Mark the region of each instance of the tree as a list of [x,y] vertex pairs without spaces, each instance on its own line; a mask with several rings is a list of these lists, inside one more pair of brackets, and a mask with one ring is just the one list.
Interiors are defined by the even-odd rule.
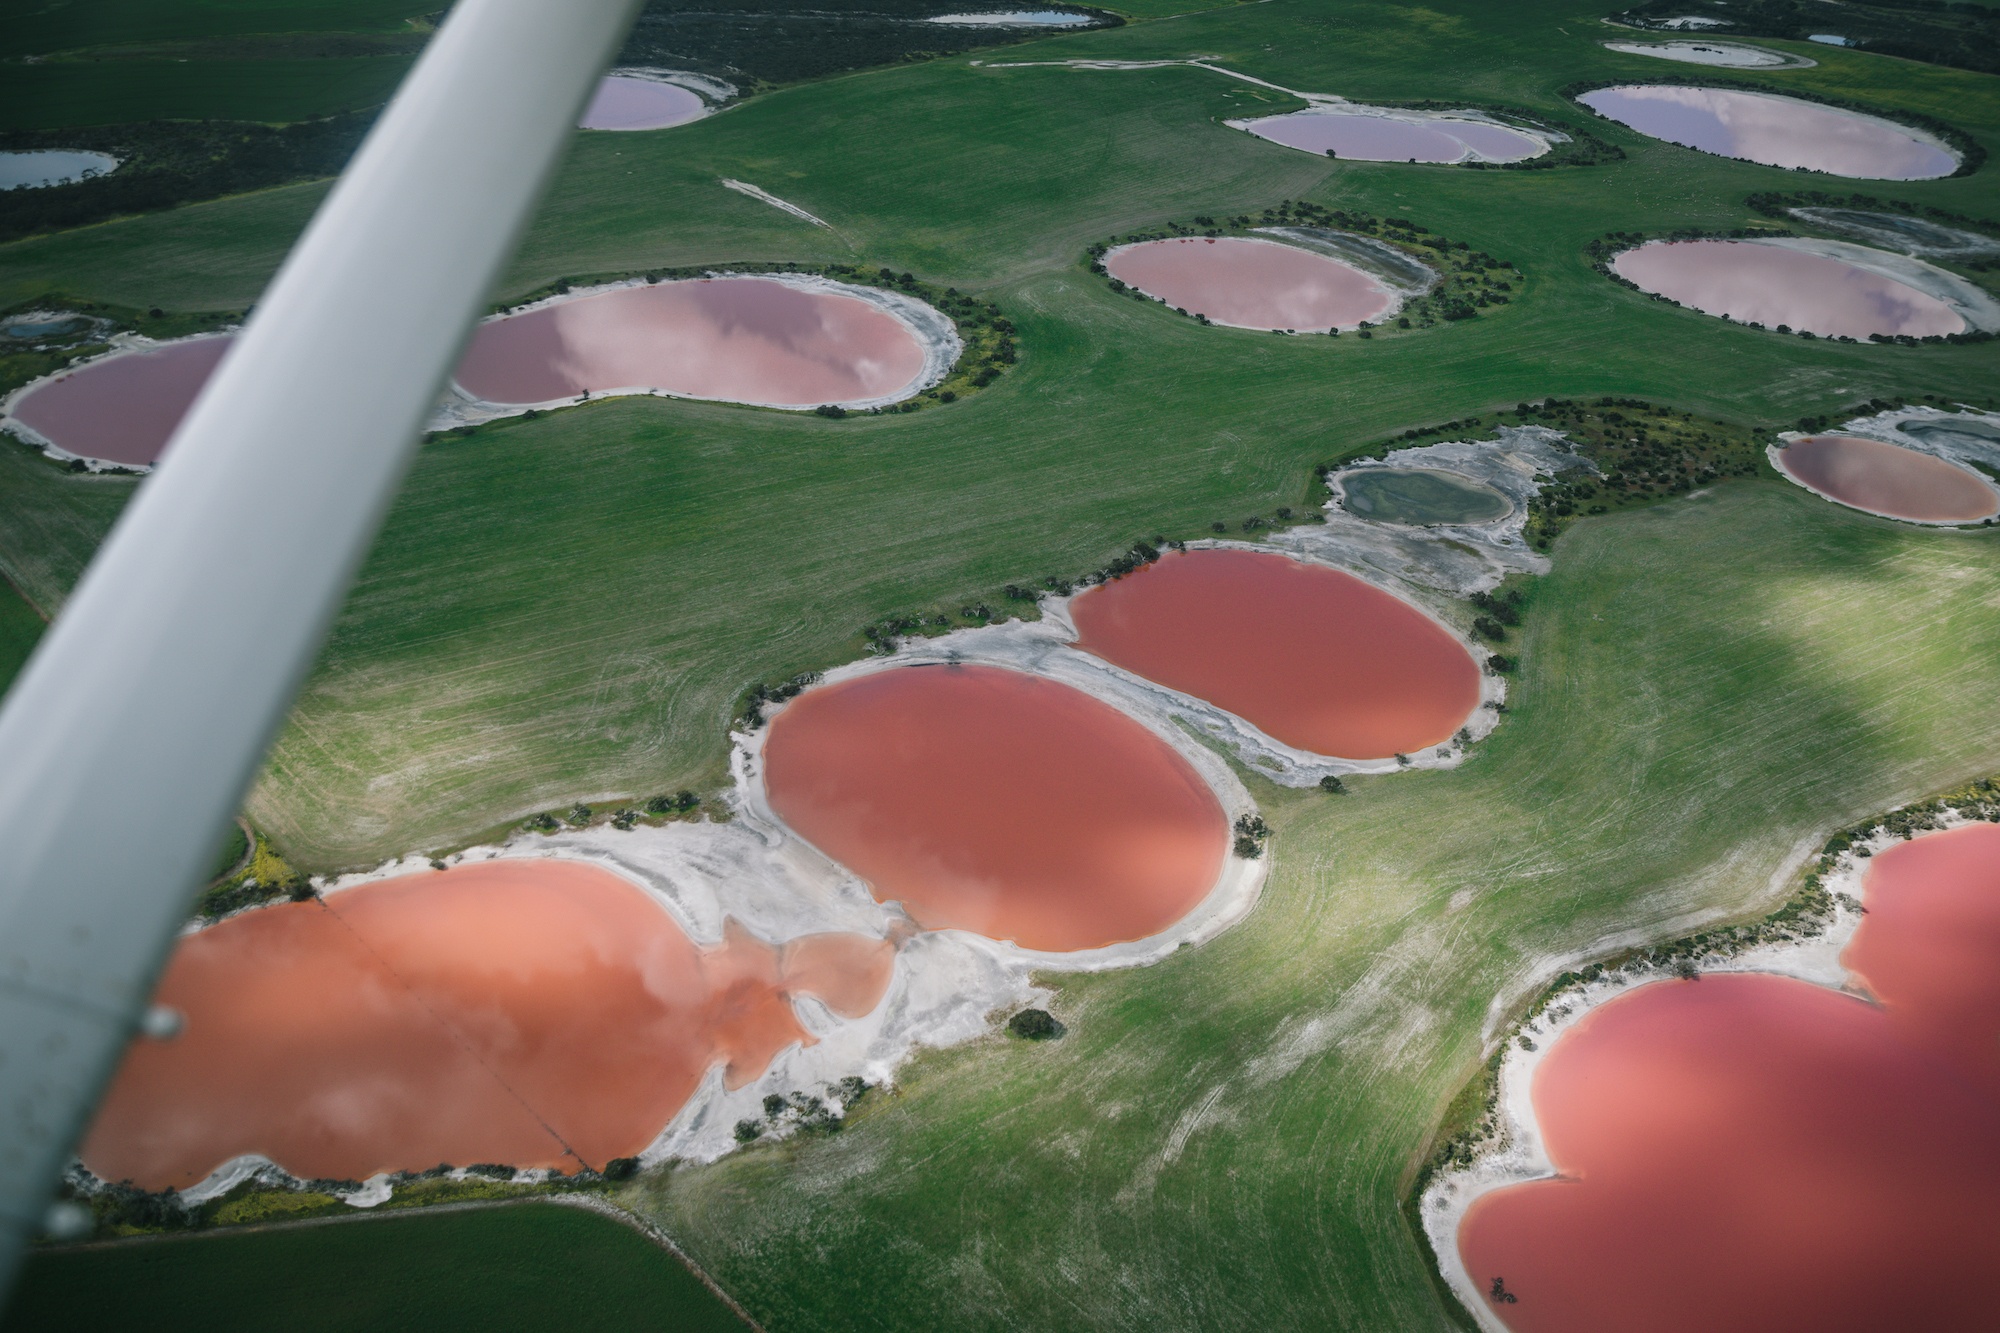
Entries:
[[1050,1040],[1062,1036],[1066,1030],[1048,1011],[1037,1008],[1029,1008],[1019,1011],[1010,1018],[1008,1028],[1012,1034],[1027,1040]]
[[1320,779],[1318,785],[1323,792],[1334,795],[1344,794],[1346,789],[1341,779],[1337,776],[1327,775]]

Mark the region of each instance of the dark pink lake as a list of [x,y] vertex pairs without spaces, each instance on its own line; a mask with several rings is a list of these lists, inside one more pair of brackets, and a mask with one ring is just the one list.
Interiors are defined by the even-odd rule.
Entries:
[[1448,120],[1420,124],[1379,116],[1352,113],[1304,111],[1250,121],[1245,126],[1250,133],[1279,144],[1322,155],[1331,150],[1338,158],[1390,162],[1453,163],[1467,157],[1469,150],[1490,161],[1517,161],[1541,154],[1543,145],[1524,134],[1474,121]]
[[864,879],[878,901],[897,901],[925,929],[963,929],[1037,950],[1076,951],[1154,936],[1192,911],[1216,884],[1227,855],[1229,830],[1221,804],[1199,774],[1173,747],[1130,717],[1081,691],[1041,677],[985,665],[901,667],[806,691],[772,721],[764,755],[770,806],[796,833]]
[[2000,826],[1977,825],[1907,841],[1872,859],[1863,890],[1869,913],[1843,958],[1875,1002],[1787,978],[1749,973],[1653,983],[1601,1005],[1559,1039],[1537,1071],[1531,1091],[1536,1117],[1560,1178],[1501,1189],[1476,1201],[1459,1230],[1460,1253],[1481,1292],[1498,1276],[1518,1302],[1490,1307],[1518,1333],[1676,1333],[1696,1329],[1721,1333],[1971,1333],[1996,1327],[1993,1292],[2000,1281]]
[[696,93],[677,85],[640,77],[613,74],[602,79],[580,123],[582,129],[633,131],[668,128],[692,121],[703,114],[705,104]]
[[1827,435],[1798,439],[1777,452],[1778,467],[1813,490],[1851,507],[1888,517],[1931,522],[1972,522],[2000,514],[2000,493],[1970,470],[1953,462],[1883,441],[1844,435]]
[[1865,338],[1872,334],[1922,336],[1958,333],[1966,329],[1965,320],[1945,302],[1898,281],[1833,258],[1772,244],[1724,240],[1651,242],[1618,254],[1610,264],[1614,271],[1643,289],[1712,315],[1826,336]]
[[1190,314],[1202,314],[1215,323],[1245,328],[1325,332],[1374,320],[1396,308],[1397,298],[1374,277],[1336,259],[1290,245],[1260,239],[1227,237],[1219,238],[1173,238],[1122,246],[1106,256],[1106,269],[1113,277]]
[[1480,703],[1480,669],[1451,633],[1410,604],[1350,574],[1271,553],[1234,549],[1200,549],[1166,556],[1150,566],[1081,594],[1070,608],[1082,649],[1135,673],[1228,710],[1284,743],[1319,755],[1378,760],[1448,741]]
[[16,402],[11,415],[70,454],[127,466],[149,466],[159,458],[167,442],[232,341],[229,335],[216,335],[118,354],[59,375],[35,388]]
[[480,325],[454,377],[460,388],[476,400],[515,405],[550,402],[617,390],[656,390],[698,398],[791,407],[853,402],[889,397],[913,389],[925,369],[925,351],[908,325],[861,298],[757,277],[721,277],[621,288],[565,300]]
[[1600,89],[1582,95],[1577,100],[1606,117],[1648,135],[1694,149],[1783,168],[1805,168],[1853,178],[1912,180],[1949,176],[1959,167],[1954,154],[1890,123],[1830,106],[1779,95],[1717,88],[1659,85],[1635,85]]

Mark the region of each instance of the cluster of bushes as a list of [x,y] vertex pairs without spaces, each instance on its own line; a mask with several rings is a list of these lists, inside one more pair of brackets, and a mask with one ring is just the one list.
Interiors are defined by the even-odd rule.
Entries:
[[1066,1027],[1045,1009],[1031,1007],[1018,1011],[1010,1017],[1007,1026],[1008,1032],[1017,1037],[1032,1041],[1056,1040],[1066,1033]]
[[[1091,272],[1105,279],[1113,292],[1147,302],[1156,299],[1110,275],[1104,260],[1114,246],[1181,237],[1239,235],[1259,228],[1290,227],[1364,237],[1391,247],[1437,274],[1437,281],[1425,294],[1404,302],[1394,325],[1399,330],[1433,327],[1440,323],[1476,318],[1481,310],[1508,304],[1522,275],[1513,265],[1470,247],[1466,242],[1449,240],[1410,220],[1334,209],[1306,201],[1285,200],[1254,215],[1241,214],[1221,219],[1198,215],[1189,222],[1170,221],[1153,228],[1125,234],[1087,247],[1084,261]],[[1363,322],[1355,336],[1369,340],[1384,327]],[[1173,312],[1206,324],[1206,317],[1172,306]]]
[[[691,812],[700,807],[700,798],[690,790],[682,789],[676,793],[655,795],[644,802],[643,810],[628,806],[614,810],[610,823],[621,831],[629,831],[645,817],[663,818]],[[544,832],[554,832],[566,825],[579,828],[587,827],[596,817],[597,813],[589,804],[577,802],[561,815],[546,811],[531,816],[522,823],[525,829]],[[445,869],[444,862],[432,861],[435,869]]]
[[[923,21],[934,15],[954,12],[948,0],[819,0],[790,7],[775,7],[750,0],[653,0],[641,12],[618,59],[621,64],[663,66],[715,74],[756,87],[794,82],[887,64],[924,60],[1046,35],[1046,29],[940,25]],[[1123,21],[1111,14],[1064,5],[1055,7],[1090,16],[1100,26],[1117,26]]]
[[743,726],[752,731],[764,724],[766,706],[787,702],[823,678],[819,671],[807,671],[795,675],[788,680],[775,685],[756,684],[747,693],[739,714]]
[[1271,830],[1261,816],[1252,813],[1239,816],[1233,827],[1234,838],[1233,847],[1235,854],[1246,859],[1260,858]]
[[202,920],[212,922],[235,911],[284,898],[294,902],[311,900],[317,893],[307,877],[295,869],[274,851],[265,839],[259,838],[251,844],[248,862],[230,871],[203,891],[195,904],[195,915]]
[[156,121],[129,125],[0,133],[0,151],[70,150],[104,152],[120,160],[117,169],[105,175],[61,186],[0,191],[0,242],[212,198],[338,174],[357,147],[377,112],[370,110],[279,126],[233,121]]
[[1696,6],[1685,0],[1649,0],[1610,17],[1614,22],[1645,29],[1674,31],[1667,25],[1697,9],[1700,16],[1720,21],[1702,28],[1700,36],[1727,34],[1802,41],[1831,28],[1860,50],[1985,73],[2000,73],[2000,11],[1988,5],[1940,0],[1845,0],[1836,8],[1806,0],[1733,0]]
[[791,1095],[768,1094],[762,1102],[763,1116],[739,1120],[733,1128],[734,1138],[741,1144],[753,1143],[770,1133],[787,1131],[832,1134],[843,1128],[846,1116],[857,1108],[872,1089],[863,1078],[849,1075],[830,1087],[826,1098],[795,1090]]
[[[1954,124],[1904,108],[1885,108],[1824,95],[1790,83],[1781,90],[1783,96],[1892,121],[1923,130],[1944,141],[1959,155],[1960,162],[1952,177],[1971,176],[1986,159],[1986,147]],[[1651,77],[1630,77],[1576,82],[1559,89],[1559,96],[1572,100],[1600,88],[1619,86],[1687,86],[1687,76],[1662,75]],[[1717,76],[1705,70],[1700,81],[1702,86],[1769,95],[1780,91],[1766,84]],[[1808,174],[1830,174],[1799,166],[1793,170]]]

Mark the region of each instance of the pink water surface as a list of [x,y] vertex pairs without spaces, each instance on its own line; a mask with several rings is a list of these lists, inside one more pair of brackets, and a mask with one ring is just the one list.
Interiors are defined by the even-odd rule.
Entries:
[[1853,178],[1912,180],[1950,176],[1959,165],[1952,153],[1885,122],[1832,107],[1778,95],[1714,88],[1659,85],[1635,85],[1594,90],[1577,99],[1600,114],[1648,135],[1699,150],[1784,168],[1800,167]]
[[454,378],[474,398],[502,404],[532,404],[615,390],[652,389],[700,398],[798,407],[890,397],[913,388],[925,368],[924,348],[905,323],[861,298],[755,277],[725,277],[621,288],[561,301],[483,324],[476,332]]
[[12,416],[72,455],[128,466],[147,466],[157,461],[177,426],[232,342],[229,335],[216,335],[117,354],[54,377],[29,391],[13,405]]
[[1833,258],[1766,243],[1720,240],[1651,242],[1620,253],[1612,260],[1612,270],[1643,289],[1712,315],[1828,336],[1866,337],[1871,334],[1925,336],[1964,332],[1966,322],[1951,306],[1908,285]]
[[1249,121],[1245,126],[1251,133],[1276,143],[1321,155],[1331,150],[1338,158],[1374,161],[1452,163],[1465,158],[1470,150],[1491,161],[1515,161],[1539,155],[1543,147],[1533,139],[1498,126],[1455,120],[1420,124],[1379,116],[1337,112],[1303,111]]
[[1071,606],[1081,648],[1134,673],[1223,707],[1286,744],[1317,754],[1356,759],[1385,758],[1449,740],[1480,702],[1480,670],[1468,653],[1446,630],[1401,599],[1343,572],[1269,553],[1230,549],[1205,549],[1165,556],[1153,565],[1084,593]]
[[171,1042],[136,1041],[129,1051],[79,1153],[94,1173],[155,1188],[191,1186],[231,1157],[260,1152],[299,1176],[361,1179],[378,1172],[480,1162],[573,1169],[636,1153],[654,1138],[718,1063],[732,1088],[754,1080],[785,1045],[815,1041],[797,1022],[790,997],[808,991],[850,1018],[869,1013],[888,987],[894,946],[856,935],[816,935],[772,949],[730,925],[721,948],[700,950],[644,892],[609,871],[570,861],[508,859],[373,883],[310,902],[278,905],[232,918],[181,940],[163,978],[158,999],[185,1015],[185,1030]]
[[692,91],[676,85],[628,75],[610,75],[602,79],[580,123],[584,129],[632,131],[668,128],[697,119],[705,109],[702,99]]
[[1169,745],[1129,717],[1083,692],[1039,677],[984,665],[902,667],[807,691],[773,720],[763,757],[771,807],[801,836],[866,880],[879,901],[897,900],[926,929],[960,928],[1037,950],[1073,951],[1150,937],[1187,915],[1216,885],[1228,847],[1228,825],[1217,799],[1190,764]]
[[1190,314],[1202,314],[1215,323],[1247,328],[1325,332],[1337,327],[1350,328],[1388,313],[1397,306],[1397,298],[1375,278],[1336,259],[1293,246],[1256,238],[1174,238],[1122,246],[1106,256],[1106,269],[1113,277]]
[[1491,1307],[1517,1333],[1684,1333],[1972,1333],[1997,1327],[1993,1294],[2000,1283],[2000,826],[1980,825],[1924,836],[1874,857],[1864,883],[1867,916],[1843,959],[1880,1004],[1787,978],[1752,973],[1653,983],[1600,1006],[1557,1041],[1536,1073],[1531,1091],[1537,1121],[1560,1178],[1501,1189],[1476,1201],[1459,1228],[1459,1253],[1482,1292],[1498,1276],[1518,1301]]
[[1971,522],[2000,514],[2000,493],[1970,470],[1940,458],[1879,440],[1830,434],[1796,440],[1777,453],[1778,467],[1813,490],[1851,507],[1890,517],[1931,522]]

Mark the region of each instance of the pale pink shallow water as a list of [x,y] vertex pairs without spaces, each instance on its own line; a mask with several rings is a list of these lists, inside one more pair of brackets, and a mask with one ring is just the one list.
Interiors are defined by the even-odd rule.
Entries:
[[315,902],[278,905],[233,918],[180,941],[157,996],[187,1018],[174,1041],[133,1043],[79,1153],[86,1165],[106,1179],[185,1189],[234,1156],[261,1152],[299,1176],[361,1179],[378,1172],[484,1162],[574,1169],[638,1152],[658,1134],[718,1062],[731,1088],[752,1081],[787,1044],[813,1042],[790,1007],[794,991],[808,991],[850,1018],[872,1011],[891,979],[893,945],[855,935],[816,935],[772,949],[730,925],[721,948],[699,950],[643,891],[605,870],[565,860],[502,860],[364,885]]
[[1717,1333],[1966,1333],[1998,1327],[1993,1294],[2000,1285],[2000,827],[1981,825],[1921,837],[1875,857],[1864,882],[1869,914],[1844,956],[1880,1005],[1788,978],[1748,974],[1654,983],[1600,1006],[1559,1040],[1536,1073],[1531,1095],[1542,1134],[1562,1178],[1500,1189],[1474,1203],[1458,1232],[1461,1257],[1482,1292],[1497,1275],[1519,1300],[1491,1307],[1518,1333],[1681,1333],[1692,1328]]
[[118,354],[58,376],[34,388],[15,403],[11,415],[71,454],[128,466],[149,466],[159,458],[172,434],[233,340],[226,334]]
[[692,91],[672,84],[626,75],[610,75],[602,79],[580,123],[584,129],[633,131],[669,128],[700,118],[705,108],[702,99]]
[[1322,155],[1331,150],[1341,159],[1401,162],[1452,163],[1466,157],[1469,149],[1492,161],[1517,161],[1542,153],[1542,145],[1525,134],[1473,121],[1445,121],[1422,125],[1380,116],[1306,111],[1252,120],[1244,126],[1249,132],[1273,142]]
[[563,301],[484,324],[476,331],[454,379],[472,397],[505,405],[537,403],[620,389],[654,389],[699,398],[799,407],[882,398],[911,389],[925,368],[924,349],[902,321],[858,297],[801,288],[763,277],[726,277],[622,288]]
[[1401,599],[1343,572],[1274,554],[1230,549],[1206,549],[1165,556],[1146,568],[1083,593],[1070,608],[1082,649],[1139,675],[1214,704],[1243,718],[1281,742],[1317,754],[1354,759],[1385,758],[1444,742],[1461,727],[1480,701],[1480,670],[1468,653],[1446,630]]
[[1149,937],[1187,915],[1216,885],[1228,850],[1228,824],[1218,800],[1191,765],[1168,744],[1129,717],[1081,691],[1035,676],[986,665],[900,667],[806,692],[773,720],[764,752],[766,784],[773,810],[804,838],[866,880],[878,901],[899,901],[924,928],[961,928],[1037,950],[1074,951]]
[[1840,109],[1778,95],[1713,88],[1659,85],[1600,88],[1577,99],[1599,113],[1648,135],[1699,150],[1784,168],[1805,168],[1853,178],[1912,180],[1950,176],[1959,164],[1951,153],[1892,125]]
[[1798,439],[1777,452],[1778,467],[1802,483],[1845,505],[1884,516],[1930,522],[1971,522],[2000,514],[2000,493],[1968,469],[1938,457],[1877,440],[1841,434]]
[[1947,303],[1898,281],[1832,258],[1771,244],[1721,240],[1652,242],[1620,253],[1612,260],[1612,270],[1641,288],[1709,314],[1827,336],[1866,337],[1871,334],[1925,336],[1957,333],[1966,330],[1965,320]]
[[1350,328],[1391,311],[1397,303],[1393,294],[1373,277],[1336,259],[1292,246],[1257,239],[1225,238],[1175,238],[1134,244],[1113,251],[1104,262],[1110,275],[1191,314],[1203,314],[1213,322],[1247,328],[1325,332],[1336,327]]

